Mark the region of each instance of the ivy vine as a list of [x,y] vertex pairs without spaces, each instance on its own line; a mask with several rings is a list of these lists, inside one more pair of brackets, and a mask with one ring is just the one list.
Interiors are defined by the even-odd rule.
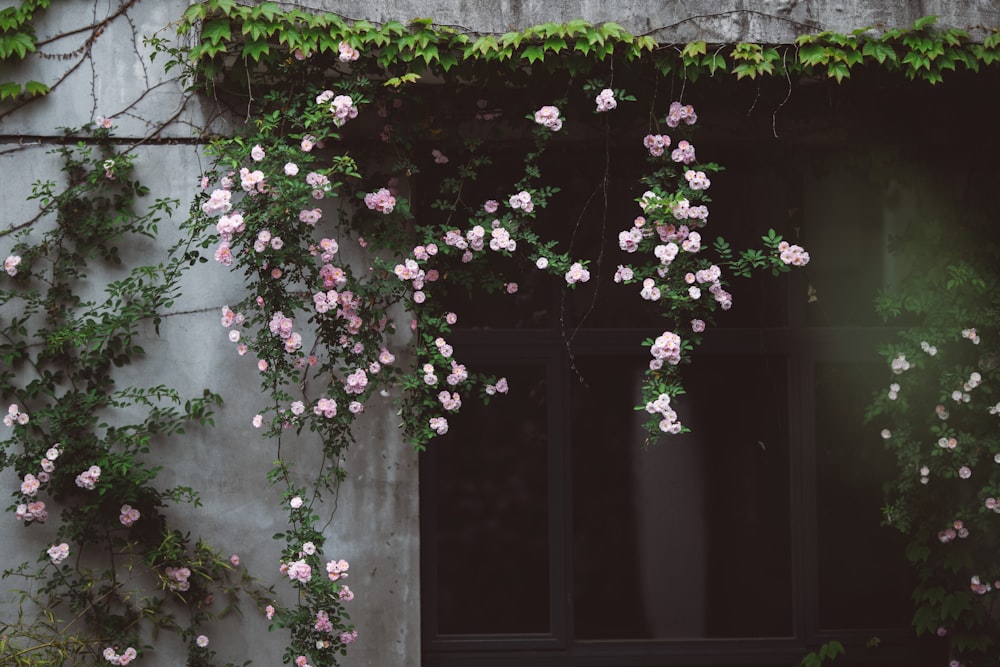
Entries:
[[[125,664],[153,648],[142,645],[142,623],[176,631],[188,644],[190,665],[215,664],[202,628],[215,616],[214,595],[234,602],[246,592],[291,639],[283,658],[298,665],[336,665],[358,634],[348,615],[347,561],[324,557],[325,537],[317,507],[344,476],[341,459],[352,441],[352,422],[370,400],[395,399],[405,433],[418,450],[447,429],[447,416],[472,394],[485,401],[507,390],[504,378],[478,376],[459,363],[447,339],[458,315],[434,309],[434,288],[443,277],[494,293],[517,292],[516,272],[540,271],[575,288],[598,267],[540,232],[536,220],[559,199],[557,189],[543,179],[542,161],[557,133],[576,131],[609,141],[612,111],[620,104],[642,104],[648,133],[634,142],[649,160],[633,223],[618,232],[620,248],[636,260],[620,265],[616,280],[662,310],[672,327],[647,343],[653,356],[642,392],[650,433],[677,433],[685,428],[669,402],[683,390],[672,367],[688,356],[705,325],[730,302],[723,271],[739,277],[761,270],[778,274],[809,261],[804,250],[774,230],[762,231],[761,248],[738,252],[705,232],[710,178],[721,167],[694,155],[695,109],[651,96],[639,98],[621,86],[630,65],[690,83],[705,77],[744,79],[825,77],[840,84],[861,70],[876,69],[934,85],[959,68],[976,73],[1000,58],[1000,31],[976,43],[961,29],[938,30],[933,16],[906,28],[803,35],[793,44],[658,44],[651,35],[630,35],[618,23],[548,23],[502,34],[470,34],[428,19],[380,24],[280,7],[271,1],[249,6],[230,0],[193,3],[180,19],[178,33],[192,40],[187,47],[154,35],[149,41],[167,61],[224,100],[253,101],[246,131],[212,143],[213,166],[202,174],[184,237],[163,263],[134,267],[102,287],[102,298],[83,299],[77,289],[94,267],[123,264],[116,242],[131,235],[154,237],[179,202],[162,199],[137,207],[149,191],[132,177],[133,156],[115,151],[109,122],[70,133],[81,141],[59,148],[69,187],[40,182],[30,197],[41,205],[40,217],[16,231],[0,305],[17,305],[2,326],[0,394],[11,399],[0,467],[14,468],[22,484],[9,508],[27,527],[47,520],[50,507],[37,499],[41,491],[62,505],[58,539],[33,568],[26,563],[3,574],[30,580],[21,597],[43,609],[42,617],[5,622],[0,647],[18,663]],[[281,606],[231,559],[168,524],[166,504],[199,501],[194,488],[157,489],[157,469],[144,461],[152,445],[190,428],[211,425],[215,394],[184,398],[167,386],[115,388],[112,369],[141,359],[140,334],[174,305],[184,269],[209,257],[245,277],[246,299],[221,313],[239,355],[254,354],[266,400],[252,421],[279,449],[268,479],[278,486],[288,519],[280,570],[298,594],[295,605]],[[427,102],[420,80],[445,80],[463,89],[455,108],[488,91],[500,77],[526,98],[466,108],[461,124],[503,118],[502,136],[526,146],[518,172],[494,179],[492,199],[473,198],[477,180],[495,164],[481,139],[461,140],[406,108]],[[990,645],[989,615],[932,586],[941,572],[933,570],[919,592],[930,611],[917,619],[921,631],[950,616],[964,631],[960,654],[974,656]],[[27,0],[0,13],[0,61],[20,61],[38,49],[31,21],[51,3]],[[313,433],[321,441],[322,461],[310,486],[302,486],[279,447],[292,434]],[[444,219],[420,218],[406,179],[438,167],[441,196],[430,204]],[[48,94],[44,83],[0,84],[0,100]],[[556,99],[540,99],[526,82],[569,75]],[[515,267],[502,277],[468,267],[478,254]],[[139,599],[124,593],[139,574],[153,576],[156,589]],[[349,146],[379,133],[384,148],[358,157]],[[89,571],[82,556],[101,549],[111,568]],[[142,415],[126,426],[102,415],[125,409]],[[54,229],[38,232],[33,224],[50,214]],[[188,615],[183,624],[164,609],[171,604]],[[334,212],[316,202],[335,197],[342,203]],[[337,252],[350,243],[357,255],[343,261]],[[903,486],[899,504],[917,506]],[[401,304],[414,318],[405,323],[396,315]],[[910,558],[927,560],[918,544]],[[960,269],[954,280],[975,282]],[[412,334],[412,346],[392,351]]]

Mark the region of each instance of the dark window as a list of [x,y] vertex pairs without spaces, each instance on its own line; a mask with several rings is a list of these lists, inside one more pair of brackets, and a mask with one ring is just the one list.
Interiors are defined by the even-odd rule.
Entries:
[[[858,164],[865,156],[841,146],[813,146],[802,140],[726,148],[722,143],[703,153],[727,168],[713,179],[709,236],[721,234],[736,247],[751,245],[769,226],[802,243],[813,255],[808,269],[781,277],[731,281],[735,302],[683,370],[688,394],[678,401],[678,413],[693,433],[666,437],[644,449],[638,388],[648,357],[639,342],[665,328],[633,292],[610,281],[616,265],[626,260],[617,247],[617,234],[637,213],[629,204],[643,189],[629,168],[615,170],[609,198],[623,207],[605,224],[593,210],[562,230],[584,256],[605,255],[590,284],[569,293],[550,280],[525,281],[519,295],[472,302],[450,295],[463,318],[450,340],[463,363],[510,377],[511,393],[482,408],[468,401],[447,436],[431,443],[421,462],[423,666],[575,665],[797,665],[805,653],[834,637],[849,646],[843,664],[910,665],[941,664],[944,654],[941,642],[918,644],[910,627],[912,581],[899,535],[881,525],[881,487],[893,472],[876,430],[863,424],[864,405],[885,380],[885,366],[875,351],[892,333],[878,326],[871,300],[893,269],[886,249],[896,221],[884,212],[884,190]],[[560,196],[584,198],[594,184],[579,172]],[[568,147],[559,159],[581,166]]]

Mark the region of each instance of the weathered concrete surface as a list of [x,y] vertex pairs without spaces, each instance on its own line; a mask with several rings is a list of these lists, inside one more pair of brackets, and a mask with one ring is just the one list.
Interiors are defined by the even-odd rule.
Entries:
[[473,32],[505,32],[549,22],[561,23],[580,18],[595,23],[615,21],[632,34],[652,34],[661,44],[702,40],[718,43],[740,42],[789,43],[799,35],[824,30],[846,32],[863,27],[907,27],[923,16],[938,15],[940,26],[968,29],[1000,25],[1000,7],[989,0],[856,1],[850,0],[637,0],[558,2],[543,0],[401,0],[360,5],[346,0],[301,0],[295,5],[331,11],[350,18],[384,21],[429,17],[441,24],[454,25]]
[[[202,537],[225,554],[239,554],[243,566],[267,584],[275,584],[279,600],[293,603],[294,591],[278,568],[282,544],[270,538],[288,527],[279,489],[268,484],[265,476],[277,454],[277,443],[265,439],[251,425],[252,416],[267,404],[260,392],[255,359],[238,356],[219,323],[221,306],[241,300],[242,287],[224,267],[212,262],[194,267],[183,278],[183,298],[163,321],[158,339],[151,330],[142,342],[147,357],[117,373],[119,386],[149,386],[162,383],[175,387],[184,396],[199,396],[205,387],[222,395],[226,403],[216,412],[214,429],[189,428],[187,435],[158,443],[149,460],[164,467],[156,483],[160,488],[187,485],[199,491],[204,507],[176,506],[167,510],[183,530]],[[360,634],[346,665],[408,665],[419,652],[419,595],[417,457],[396,432],[391,399],[378,397],[369,402],[364,420],[357,431],[357,443],[344,463],[349,475],[338,494],[319,509],[319,515],[330,518],[326,556],[346,559],[352,563],[350,584],[357,597],[348,607]],[[154,197],[175,197],[183,203],[173,221],[162,222],[159,245],[140,239],[127,252],[134,263],[156,264],[179,235],[177,225],[184,219],[205,159],[197,146],[139,146],[136,159],[138,178],[152,187]],[[243,621],[233,616],[206,629],[220,658],[240,664],[248,658],[261,665],[280,664],[287,637],[282,632],[268,633],[265,619],[250,601],[245,602]],[[24,199],[36,179],[58,178],[60,163],[41,146],[0,145],[0,173],[5,174],[2,195],[8,205],[0,221],[0,228],[31,217],[38,208]],[[0,522],[0,561],[5,569],[36,558],[54,541],[55,518],[46,525],[24,528],[6,513]],[[281,453],[293,463],[297,482],[306,484],[316,462],[317,443],[305,437],[285,439]],[[185,648],[165,635],[155,654],[144,656],[143,664],[170,666],[180,664]],[[0,589],[0,618],[15,618],[8,591],[22,583],[8,579]],[[14,491],[19,483],[9,470],[0,477],[0,488]],[[0,255],[6,256],[13,240],[0,236]],[[400,352],[404,339],[392,341],[391,348]],[[99,279],[118,275],[101,272]]]
[[[197,134],[213,117],[214,104],[206,98],[185,94],[180,66],[164,73],[164,65],[170,56],[160,52],[151,63],[150,56],[154,50],[147,40],[154,37],[173,41],[177,39],[175,23],[189,3],[184,0],[162,0],[119,3],[111,0],[64,0],[39,15],[34,23],[39,43],[39,50],[20,64],[0,66],[0,80],[40,81],[54,88],[48,97],[36,100],[9,114],[10,102],[0,105],[0,134],[7,136],[53,135],[58,127],[78,127],[98,116],[113,118],[118,136],[144,137],[164,122],[171,121],[161,136],[189,138]],[[96,34],[92,26],[104,26]],[[83,26],[91,26],[89,30],[79,31]]]

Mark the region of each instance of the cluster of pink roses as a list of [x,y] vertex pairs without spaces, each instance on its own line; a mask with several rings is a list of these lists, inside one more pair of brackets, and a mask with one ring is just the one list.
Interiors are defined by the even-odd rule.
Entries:
[[596,109],[597,112],[606,112],[615,109],[617,106],[617,102],[614,96],[614,90],[605,88],[595,97]]
[[681,338],[676,334],[669,331],[664,331],[661,335],[656,338],[651,348],[651,354],[653,358],[649,363],[651,370],[656,370],[661,369],[664,361],[671,365],[676,365],[680,362],[681,344]]
[[126,527],[132,526],[140,517],[140,512],[138,509],[134,508],[127,504],[124,504],[120,509],[120,514],[119,519],[121,524]]
[[670,106],[665,121],[668,126],[672,128],[678,127],[682,122],[689,125],[694,125],[697,121],[697,115],[691,105],[683,105],[677,101],[673,101]]
[[14,424],[24,425],[29,422],[29,416],[26,412],[22,412],[17,404],[11,404],[8,408],[7,414],[4,416],[3,421],[4,425],[8,427],[13,427]]
[[22,521],[28,523],[35,521],[43,523],[47,520],[48,516],[46,505],[43,501],[33,501],[31,502],[18,504],[15,510],[15,517],[18,521]]
[[656,134],[649,134],[644,137],[643,144],[648,150],[651,156],[658,157],[663,155],[665,148],[669,147],[671,143],[671,139],[668,135]]
[[164,569],[166,577],[165,583],[168,589],[179,592],[183,592],[190,589],[190,583],[189,579],[191,575],[191,570],[186,567],[175,567],[169,566]]
[[94,465],[82,472],[76,477],[75,482],[77,486],[86,490],[94,490],[102,472],[99,466]]
[[293,320],[285,316],[281,311],[277,311],[273,314],[269,324],[269,330],[283,340],[286,352],[292,353],[300,349],[302,345],[302,337],[300,333],[293,330],[294,324]]
[[809,262],[810,258],[809,253],[804,250],[801,246],[792,244],[782,241],[779,246],[780,259],[786,264],[799,267],[804,266]]
[[443,435],[448,432],[449,426],[447,419],[443,417],[433,417],[429,419],[429,425],[432,431],[433,431],[439,435]]
[[325,104],[329,102],[329,109],[333,117],[334,124],[339,127],[343,125],[349,120],[357,117],[359,112],[351,97],[347,95],[337,95],[331,90],[325,90],[316,97],[316,104]]
[[396,200],[391,191],[387,188],[383,187],[375,192],[366,194],[364,200],[367,208],[384,214],[388,214],[392,212],[396,204]]
[[676,434],[682,430],[682,425],[677,419],[677,414],[671,407],[671,400],[668,394],[662,393],[655,400],[648,402],[645,407],[646,412],[650,414],[659,414],[662,418],[659,423],[660,430],[665,433]]
[[534,113],[534,121],[552,131],[559,131],[562,126],[562,121],[558,107],[549,105],[542,107]]
[[346,42],[343,41],[338,44],[338,57],[341,62],[350,62],[358,60],[360,56],[360,51]]
[[69,555],[70,550],[67,543],[62,543],[58,545],[53,545],[47,550],[47,554],[54,564],[61,564]]
[[128,647],[122,654],[118,654],[113,647],[104,648],[103,655],[104,659],[113,665],[125,666],[132,662],[137,656],[137,652],[133,647]]

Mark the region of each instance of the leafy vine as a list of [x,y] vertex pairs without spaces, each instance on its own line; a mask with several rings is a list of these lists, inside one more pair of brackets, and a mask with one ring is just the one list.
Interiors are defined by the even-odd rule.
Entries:
[[[719,165],[696,158],[692,134],[698,117],[691,105],[636,98],[617,84],[630,66],[690,81],[726,73],[740,79],[825,76],[839,83],[867,66],[935,84],[959,65],[975,73],[1000,57],[1000,32],[974,44],[963,30],[937,30],[930,16],[909,29],[804,35],[793,45],[659,45],[650,35],[632,36],[616,24],[550,23],[500,35],[471,35],[426,19],[380,24],[232,0],[210,0],[191,5],[180,20],[179,34],[198,36],[190,48],[151,38],[167,59],[223,99],[250,105],[246,132],[216,141],[182,240],[163,264],[137,267],[105,286],[103,299],[84,300],[75,291],[93,263],[121,263],[114,241],[129,235],[155,236],[159,219],[171,216],[179,202],[159,199],[139,214],[134,203],[149,191],[131,177],[133,156],[113,151],[109,122],[84,129],[95,141],[61,147],[69,188],[39,182],[32,196],[57,223],[32,244],[30,228],[21,229],[5,267],[13,288],[0,290],[0,305],[17,304],[17,313],[3,327],[1,393],[18,399],[8,409],[2,466],[15,469],[22,484],[10,509],[28,526],[49,518],[40,491],[65,504],[58,540],[38,562],[5,572],[41,583],[42,595],[28,594],[48,616],[7,625],[1,647],[25,665],[45,660],[126,664],[142,653],[140,621],[176,631],[189,643],[189,665],[215,662],[200,626],[213,617],[214,589],[235,601],[238,590],[248,591],[291,639],[283,658],[298,665],[335,665],[357,636],[346,607],[355,594],[345,583],[350,565],[335,553],[328,560],[318,505],[343,480],[342,458],[353,440],[352,426],[370,403],[394,399],[407,437],[417,450],[448,429],[448,417],[473,395],[485,401],[508,390],[506,380],[466,369],[447,338],[461,314],[438,308],[436,291],[449,283],[495,293],[517,293],[517,276],[540,271],[573,289],[587,282],[602,260],[576,257],[540,224],[560,193],[542,174],[542,158],[558,138],[580,126],[608,130],[618,105],[646,104],[648,133],[632,142],[649,159],[635,220],[618,234],[618,248],[632,261],[620,264],[614,280],[657,308],[671,324],[659,337],[645,341],[652,356],[642,391],[650,436],[685,430],[670,400],[683,391],[676,370],[718,312],[732,304],[725,278],[761,270],[778,274],[809,262],[808,252],[769,229],[762,237],[763,248],[736,252],[722,239],[707,240],[708,190]],[[198,499],[193,488],[155,489],[157,470],[143,461],[152,444],[193,424],[210,425],[215,394],[185,399],[166,386],[115,389],[110,371],[142,357],[136,339],[174,304],[181,273],[211,247],[211,258],[244,277],[247,298],[222,310],[221,321],[239,356],[253,355],[268,402],[251,420],[279,450],[268,478],[280,487],[289,518],[280,569],[298,594],[296,605],[280,606],[245,575],[232,584],[238,563],[168,526],[163,506]],[[507,180],[491,173],[488,199],[472,194],[495,163],[487,142],[428,126],[410,108],[427,102],[420,80],[441,80],[460,90],[455,124],[493,123],[500,138],[528,148]],[[37,48],[29,21],[50,3],[38,0],[1,16],[0,59],[21,59]],[[932,610],[916,622],[922,631],[948,618],[980,631],[979,608],[927,584],[923,590]],[[310,485],[302,486],[280,448],[294,435],[318,440],[321,461]],[[440,167],[440,194],[424,216],[412,179]],[[529,82],[565,74],[571,79],[560,99],[539,99]],[[495,87],[499,78],[525,98],[460,107]],[[126,583],[153,575],[158,591],[140,599],[125,595]],[[87,568],[83,554],[102,548],[113,565],[99,574]],[[904,527],[915,500],[905,494],[892,513]],[[126,426],[104,414],[140,408],[145,414]],[[962,635],[960,650],[979,651],[989,644],[981,635]],[[186,625],[162,610],[175,602],[190,615]],[[0,100],[21,95],[20,84],[4,84]],[[959,268],[953,279],[986,289]],[[48,87],[30,82],[26,94],[46,94]],[[915,561],[928,559],[919,545],[910,551]]]

